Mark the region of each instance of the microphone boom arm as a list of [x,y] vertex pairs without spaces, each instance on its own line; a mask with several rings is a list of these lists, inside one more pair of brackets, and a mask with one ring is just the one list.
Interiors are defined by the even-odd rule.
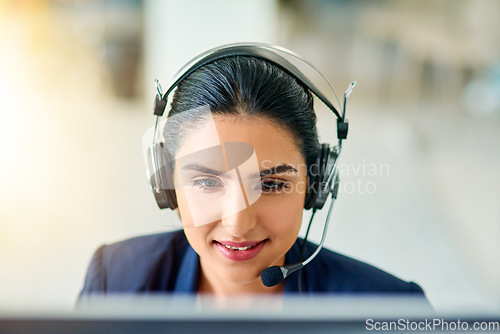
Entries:
[[332,193],[332,201],[329,208],[323,230],[322,237],[318,246],[314,253],[301,264],[304,266],[306,265],[313,260],[322,248],[325,240],[326,239],[326,235],[329,224],[331,213],[335,202],[335,198]]
[[288,276],[292,273],[300,269],[301,269],[315,258],[322,248],[325,240],[331,214],[332,210],[336,197],[333,191],[331,193],[332,197],[332,201],[329,208],[323,231],[321,240],[317,248],[313,254],[308,258],[305,261],[294,264],[282,266],[273,266],[266,269],[261,273],[261,277],[262,281],[265,286],[270,287],[274,286],[280,283]]

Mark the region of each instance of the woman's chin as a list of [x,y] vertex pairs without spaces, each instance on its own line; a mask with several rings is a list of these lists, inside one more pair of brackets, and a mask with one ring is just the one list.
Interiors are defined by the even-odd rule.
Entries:
[[262,282],[260,277],[261,271],[257,271],[253,270],[246,272],[241,272],[241,270],[229,270],[225,271],[225,274],[223,278],[226,282],[231,283],[237,285],[256,284]]

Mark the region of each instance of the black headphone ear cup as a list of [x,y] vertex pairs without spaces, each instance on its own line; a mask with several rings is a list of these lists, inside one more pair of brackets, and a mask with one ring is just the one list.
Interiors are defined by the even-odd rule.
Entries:
[[154,159],[157,170],[153,172],[150,179],[150,183],[157,203],[160,209],[168,208],[173,209],[177,208],[177,201],[173,179],[173,159],[163,143],[154,144],[151,159]]
[[324,189],[324,185],[325,185],[331,170],[330,166],[331,162],[330,157],[330,148],[328,144],[322,144],[322,151],[320,167],[321,172],[320,173],[318,180],[317,190],[315,198],[312,204],[312,209],[322,209],[325,203],[329,193],[330,189]]
[[325,186],[329,180],[330,174],[335,166],[335,164],[338,154],[335,150],[330,149],[329,144],[322,144],[317,160],[317,173],[316,177],[312,174],[311,179],[314,182],[309,186],[304,208],[307,209],[322,209],[331,191],[335,197],[337,196],[339,180],[337,171],[334,171],[333,180],[330,180],[329,184],[325,189]]
[[[336,163],[338,158],[338,152],[335,148],[331,150],[329,147],[328,152],[328,158],[325,165],[325,172],[323,176],[323,180],[321,180],[321,189],[323,189],[325,185],[327,185],[326,189],[322,190],[321,197],[321,201],[317,204],[323,206],[330,192],[336,200],[339,186],[339,180],[338,167]],[[330,180],[330,174],[334,173],[333,174]]]

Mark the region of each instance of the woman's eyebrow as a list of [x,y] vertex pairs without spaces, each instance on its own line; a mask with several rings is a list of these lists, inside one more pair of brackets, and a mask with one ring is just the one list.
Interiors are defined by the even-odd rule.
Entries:
[[297,172],[297,170],[293,167],[289,165],[285,164],[280,164],[282,165],[279,165],[260,171],[260,176],[264,176],[273,174],[277,174],[287,172]]
[[[283,173],[288,172],[298,172],[295,168],[289,165],[285,164],[281,164],[267,169],[262,170],[258,173],[251,174],[251,177],[256,177],[260,176],[260,177],[268,175]],[[219,171],[202,165],[198,163],[194,162],[195,163],[189,163],[182,167],[183,170],[191,170],[214,175],[218,176],[224,174],[226,171]]]
[[195,163],[189,163],[182,167],[182,170],[191,170],[214,175],[218,176],[225,173],[225,171],[219,171],[202,165],[198,163],[194,162]]

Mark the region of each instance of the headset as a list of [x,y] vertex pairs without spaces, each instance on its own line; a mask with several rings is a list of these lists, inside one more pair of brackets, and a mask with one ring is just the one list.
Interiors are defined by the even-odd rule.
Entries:
[[154,113],[156,121],[153,137],[153,143],[148,152],[147,159],[153,171],[150,176],[150,184],[157,203],[160,209],[168,208],[177,209],[177,200],[174,187],[172,164],[173,159],[165,148],[165,142],[155,143],[158,120],[164,114],[169,96],[182,81],[192,73],[207,64],[226,57],[242,56],[253,57],[273,64],[281,69],[294,78],[328,107],[337,116],[337,132],[338,144],[332,148],[327,142],[320,145],[314,166],[308,166],[307,180],[308,184],[304,204],[304,210],[314,209],[309,226],[316,211],[322,209],[329,195],[333,196],[319,247],[306,261],[297,264],[285,266],[275,266],[265,269],[261,276],[265,286],[273,286],[278,284],[291,273],[301,268],[312,260],[319,252],[324,242],[329,218],[334,201],[337,197],[339,185],[339,177],[337,167],[338,158],[342,147],[342,140],[347,138],[349,125],[345,117],[345,108],[347,99],[357,82],[351,83],[344,95],[343,111],[342,116],[325,95],[298,69],[280,54],[286,54],[308,65],[326,81],[331,86],[323,75],[311,64],[293,52],[284,48],[267,44],[257,43],[236,43],[221,46],[207,51],[194,58],[183,67],[173,78],[168,88],[164,94],[158,80],[155,80],[157,92],[154,102]]

